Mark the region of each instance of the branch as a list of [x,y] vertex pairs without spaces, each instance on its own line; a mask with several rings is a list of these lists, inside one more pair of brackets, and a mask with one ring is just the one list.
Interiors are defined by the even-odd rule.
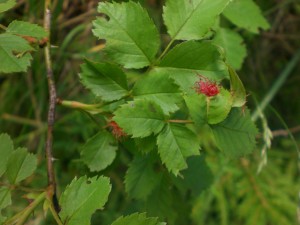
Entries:
[[50,30],[51,24],[51,12],[50,10],[51,0],[45,0],[44,17],[44,27],[48,34],[48,42],[44,52],[45,56],[47,73],[47,77],[49,93],[49,98],[48,121],[48,127],[45,152],[46,152],[47,169],[48,179],[48,185],[51,190],[52,196],[53,205],[55,206],[55,210],[59,213],[59,207],[57,198],[56,193],[56,183],[54,170],[53,165],[53,156],[52,152],[53,140],[53,128],[55,120],[56,95],[56,90],[53,75],[52,64],[50,54],[50,38],[51,34]]

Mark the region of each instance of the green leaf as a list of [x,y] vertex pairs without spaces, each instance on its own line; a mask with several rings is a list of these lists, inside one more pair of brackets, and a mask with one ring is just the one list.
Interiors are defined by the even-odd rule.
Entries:
[[3,209],[10,205],[11,205],[11,193],[9,188],[7,187],[0,187],[0,209]]
[[128,95],[128,89],[126,77],[125,73],[117,66],[112,64],[106,63],[98,63],[87,60],[85,60],[85,64],[81,65],[81,69],[82,71],[80,75],[81,81],[86,88],[90,89],[93,94],[100,97],[105,101],[111,101],[118,100],[124,96]]
[[156,137],[155,139],[154,135],[149,136],[144,138],[135,138],[135,143],[139,151],[143,154],[147,154],[156,149]]
[[106,131],[101,131],[96,134],[96,135],[89,139],[86,143],[82,148],[81,153],[81,157],[84,162],[89,168],[92,171],[100,171],[104,169],[112,163],[115,158],[117,149],[117,145],[115,140],[113,136],[109,133]]
[[194,195],[198,195],[204,190],[208,188],[213,182],[213,176],[212,172],[206,163],[204,155],[200,155],[202,156],[193,156],[187,159],[188,169],[182,171],[183,178],[182,182],[186,188],[191,189]]
[[60,199],[60,204],[62,209],[59,214],[65,225],[90,225],[91,217],[95,210],[102,209],[105,203],[107,202],[109,193],[110,193],[111,189],[109,178],[101,176],[99,177],[96,176],[91,178],[85,176],[78,179],[76,178],[67,186]]
[[8,179],[11,184],[15,184],[25,179],[31,175],[35,170],[37,166],[37,159],[35,155],[28,152],[26,148],[17,148],[11,155],[8,161],[7,166],[6,174]]
[[263,30],[269,29],[270,25],[269,24],[262,14],[259,7],[256,4],[256,3],[251,0],[234,0],[227,6],[223,13],[226,18],[239,27],[246,29],[251,32],[256,33],[258,33],[258,29],[260,28],[265,29]]
[[7,166],[7,161],[8,163],[9,158],[13,152],[14,148],[13,147],[13,143],[9,136],[10,135],[5,134],[1,134],[0,137],[0,178],[6,170]]
[[0,34],[0,59],[1,63],[0,72],[6,73],[21,72],[25,72],[30,64],[30,61],[32,58],[29,52],[34,50],[28,43],[26,40],[18,36],[10,34]]
[[180,86],[182,90],[188,93],[194,93],[193,87],[195,83],[199,78],[197,74],[201,74],[206,77],[213,80],[222,80],[228,76],[227,67],[223,60],[223,58],[217,47],[209,42],[205,41],[203,42],[189,41],[178,45],[171,50],[162,60],[157,69],[156,67],[157,73],[164,74],[165,76],[169,76],[174,80],[176,84]]
[[172,124],[168,124],[164,129],[158,136],[157,141],[158,147],[158,151],[160,155],[162,161],[166,166],[169,171],[173,173],[177,176],[180,170],[187,168],[187,165],[185,159],[190,156],[194,155],[198,155],[200,149],[199,142],[196,135],[193,132],[183,125]]
[[48,36],[46,35],[48,35],[44,28],[39,26],[35,24],[32,24],[28,22],[20,21],[14,20],[16,21],[11,22],[7,28],[6,32],[9,33],[24,36],[28,36],[33,37],[39,39],[41,39]]
[[205,124],[209,123],[210,124],[214,124],[222,122],[228,115],[231,109],[232,105],[232,98],[231,93],[223,88],[220,88],[220,92],[218,95],[211,97],[207,97],[203,94],[195,94],[184,97],[185,101],[190,113],[191,117],[194,121],[197,126],[201,127]]
[[222,47],[223,47],[224,50],[227,63],[231,65],[233,68],[238,70],[240,69],[247,54],[247,51],[244,42],[243,38],[236,32],[232,30],[223,28],[219,28],[217,31],[215,36],[213,40],[213,43]]
[[255,146],[255,137],[257,133],[257,130],[254,124],[251,120],[248,110],[244,112],[239,108],[233,108],[226,120],[219,124],[211,126],[217,145],[221,151],[223,151],[227,156],[232,157],[238,157],[250,153],[254,150]]
[[233,102],[232,106],[235,107],[240,107],[245,106],[247,94],[246,96],[246,91],[242,82],[237,74],[234,69],[233,69],[229,66],[228,65],[228,69],[230,76],[230,88],[233,99]]
[[[171,191],[170,185],[168,181],[169,178],[165,175],[163,175],[159,183],[148,197],[146,201],[146,210],[149,215],[153,215],[158,216],[162,219],[168,218],[169,221],[173,221],[177,217],[174,205],[173,193]],[[176,223],[171,223],[174,224]]]
[[158,32],[154,24],[148,15],[146,10],[142,8],[139,4],[129,1],[131,2],[125,2],[120,4],[115,2],[111,3],[103,2],[98,5],[98,12],[106,14],[109,18],[100,17],[94,21],[94,35],[102,39],[106,39],[106,45],[105,50],[109,58],[120,64],[124,65],[125,68],[142,68],[151,64],[152,63],[160,45],[160,40]]
[[136,83],[133,89],[133,94],[135,97],[135,99],[143,99],[147,100],[152,101],[161,107],[165,114],[176,111],[180,108],[175,104],[182,101],[181,95],[177,85],[173,84],[172,80],[170,80],[168,76],[166,78],[165,74],[161,74],[157,71],[153,71],[147,75]]
[[10,205],[11,205],[12,201],[11,203],[11,192],[9,188],[7,187],[0,187],[0,222],[4,222],[6,218],[7,217],[3,217],[1,212],[2,210],[3,209]]
[[185,101],[191,117],[195,123],[196,126],[200,127],[200,128],[206,124],[207,124],[207,100],[205,95],[194,94],[192,95],[184,96],[184,99]]
[[158,218],[151,217],[149,218],[146,217],[146,213],[135,213],[128,216],[124,217],[123,216],[119,218],[111,224],[114,225],[166,225],[166,223],[160,222],[158,222]]
[[164,10],[163,17],[169,33],[173,39],[186,40],[199,39],[203,38],[205,34],[209,31],[209,28],[213,26],[215,21],[217,17],[223,10],[230,1],[231,0],[187,0],[167,0]]
[[161,179],[161,174],[158,174],[154,169],[154,161],[151,155],[143,156],[141,156],[137,155],[132,162],[129,167],[129,168],[126,173],[125,180],[125,189],[128,194],[132,197],[138,199],[146,199],[147,197],[159,183]]
[[0,13],[4,12],[10,9],[15,6],[16,2],[15,0],[1,0],[0,3]]
[[129,103],[120,107],[115,113],[115,117],[113,118],[127,134],[132,135],[132,137],[145,137],[151,135],[152,133],[156,134],[161,131],[165,124],[165,117],[161,108],[156,104],[150,101],[146,100],[136,100]]
[[219,94],[211,98],[207,98],[210,100],[208,101],[207,102],[207,119],[209,124],[216,124],[222,122],[228,115],[231,109],[232,105],[232,97],[231,93],[223,88],[221,88]]

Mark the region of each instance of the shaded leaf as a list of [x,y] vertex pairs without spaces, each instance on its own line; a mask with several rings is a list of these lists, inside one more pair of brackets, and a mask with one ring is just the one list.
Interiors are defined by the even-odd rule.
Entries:
[[4,12],[12,8],[16,3],[16,1],[14,0],[4,0],[0,1],[0,13]]
[[172,124],[168,124],[161,133],[157,136],[158,151],[160,155],[162,161],[166,166],[169,171],[173,173],[177,176],[180,170],[187,168],[187,165],[185,159],[190,156],[199,154],[200,146],[196,136],[193,132],[183,125]]
[[97,177],[88,178],[85,176],[78,179],[76,177],[71,183],[71,184],[67,186],[60,199],[60,203],[62,209],[59,214],[64,224],[69,225],[90,225],[91,217],[95,210],[102,209],[104,205],[107,201],[111,188],[110,182],[108,178],[103,176]]
[[131,2],[115,3],[101,2],[98,7],[98,12],[106,14],[109,18],[100,17],[92,23],[95,27],[93,31],[94,35],[102,39],[106,40],[105,50],[108,56],[114,61],[122,65],[126,68],[141,68],[151,64],[159,48],[160,42],[159,35],[157,29],[145,10],[137,3],[129,1]]
[[82,148],[81,153],[81,157],[84,162],[89,168],[92,171],[100,171],[104,169],[112,163],[115,158],[117,149],[117,145],[115,140],[113,136],[109,133],[106,131],[100,131],[94,136],[88,140]]
[[44,28],[35,24],[32,24],[28,22],[13,20],[15,21],[11,22],[7,28],[6,32],[9,33],[24,36],[28,36],[33,37],[39,39],[41,39],[48,36],[46,35],[48,35]]
[[161,174],[158,174],[154,169],[154,163],[153,159],[151,155],[143,156],[141,156],[137,155],[129,166],[129,167],[126,173],[125,180],[125,187],[126,191],[129,195],[130,196],[137,199],[146,199],[147,197],[159,183],[161,179]]
[[85,64],[81,65],[82,72],[80,74],[81,81],[86,88],[90,89],[93,94],[100,97],[105,101],[110,101],[117,100],[127,95],[128,95],[128,89],[126,77],[125,73],[117,66],[112,64],[106,63],[98,63],[87,60],[85,60]]
[[250,153],[254,150],[255,146],[255,137],[257,133],[256,127],[252,121],[248,110],[243,113],[240,108],[233,108],[230,113],[226,120],[219,124],[211,126],[217,145],[221,151],[223,151],[227,156],[234,157],[238,157]]
[[236,32],[232,30],[223,28],[219,28],[216,33],[215,38],[214,36],[213,43],[214,43],[224,48],[227,63],[231,65],[234,69],[240,69],[247,54],[247,50],[245,46],[243,38]]
[[182,182],[186,188],[191,189],[194,194],[194,195],[198,195],[204,190],[208,188],[213,182],[213,176],[212,172],[206,163],[204,155],[200,155],[202,156],[193,156],[187,159],[188,168],[187,169],[182,171],[183,178]]
[[25,72],[30,64],[30,61],[32,58],[29,52],[34,50],[28,43],[26,40],[18,36],[10,34],[0,34],[0,59],[1,63],[0,72],[6,73],[21,72]]
[[166,225],[166,223],[160,222],[159,223],[158,218],[150,217],[146,218],[146,213],[135,213],[128,216],[118,218],[117,220],[112,223],[112,225]]
[[11,192],[9,188],[7,187],[0,187],[0,222],[4,222],[6,218],[7,217],[3,217],[1,212],[2,210],[3,209],[10,205],[11,205],[12,201],[11,203]]
[[168,221],[175,221],[177,216],[174,205],[173,193],[171,191],[169,181],[168,183],[168,179],[165,174],[164,176],[161,176],[161,179],[159,183],[148,197],[146,201],[146,210],[148,214],[154,216],[158,216],[162,219],[164,220],[168,217]]
[[156,104],[150,101],[142,100],[136,100],[129,103],[120,107],[115,113],[113,120],[115,120],[125,132],[133,137],[145,137],[151,135],[152,133],[156,134],[161,131],[165,124],[165,117],[161,108]]
[[262,14],[260,9],[253,0],[233,0],[226,8],[223,13],[226,18],[239,27],[246,29],[254,33],[258,33],[258,29],[261,28],[265,30],[269,28],[270,26],[269,24]]
[[163,10],[164,10],[163,17],[169,33],[173,39],[186,40],[199,39],[203,38],[205,34],[209,31],[209,28],[213,26],[216,18],[223,10],[230,1],[231,0],[213,0],[215,1],[207,0],[167,0]]
[[233,69],[229,66],[228,65],[228,69],[230,76],[230,88],[233,99],[233,102],[232,106],[235,107],[240,107],[245,106],[247,94],[246,96],[246,91],[242,82],[237,74],[234,69]]
[[152,71],[147,75],[136,83],[133,89],[133,94],[135,97],[135,99],[143,99],[147,100],[152,101],[161,107],[165,114],[167,114],[170,112],[174,112],[179,109],[176,103],[179,103],[182,99],[180,92],[175,84],[173,84],[171,80],[163,74],[156,71]]
[[11,184],[15,184],[25,179],[31,175],[35,170],[37,166],[37,160],[36,156],[28,152],[26,148],[17,148],[11,155],[8,161],[7,166],[6,175],[8,179]]
[[7,166],[7,161],[8,163],[9,158],[13,152],[13,143],[9,136],[10,135],[5,134],[1,134],[0,137],[0,178],[6,170]]
[[156,147],[156,137],[155,139],[154,135],[149,136],[144,138],[135,138],[134,140],[137,147],[139,151],[143,154],[147,154],[154,150]]

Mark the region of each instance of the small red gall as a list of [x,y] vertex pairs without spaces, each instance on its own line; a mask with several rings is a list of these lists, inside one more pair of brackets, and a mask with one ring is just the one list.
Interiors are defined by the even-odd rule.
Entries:
[[195,82],[195,86],[194,87],[195,91],[199,94],[203,94],[209,97],[215,96],[216,95],[220,93],[220,85],[219,85],[215,82],[211,81],[207,78],[199,74],[200,80]]
[[127,136],[127,135],[123,130],[116,122],[112,120],[112,121],[109,122],[107,126],[112,129],[111,130],[111,131],[113,135],[116,139],[119,139],[123,137]]

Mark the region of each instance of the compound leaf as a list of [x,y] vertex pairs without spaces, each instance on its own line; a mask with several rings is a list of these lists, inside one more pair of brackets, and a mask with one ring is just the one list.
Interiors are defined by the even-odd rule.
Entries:
[[147,75],[136,83],[133,89],[133,94],[136,99],[144,99],[149,100],[154,102],[161,107],[165,114],[167,114],[170,112],[174,112],[179,109],[176,103],[179,103],[182,99],[180,92],[177,85],[173,84],[172,80],[168,79],[165,74],[161,74],[156,71],[152,71]]
[[81,153],[81,157],[84,162],[89,168],[92,171],[100,171],[104,169],[112,163],[115,158],[117,149],[117,145],[114,138],[109,132],[105,131],[101,131],[88,140],[82,148]]
[[107,54],[111,59],[127,68],[141,68],[151,64],[158,50],[160,43],[158,32],[154,24],[147,14],[146,10],[141,7],[140,4],[129,1],[131,2],[118,3],[114,2],[112,3],[103,2],[98,5],[98,13],[103,13],[109,17],[109,19],[101,17],[94,21],[94,35],[98,37],[106,40],[106,45],[105,50]]
[[1,0],[0,3],[0,13],[4,12],[12,8],[16,3],[16,1],[14,0]]
[[237,70],[240,69],[247,54],[247,51],[244,42],[243,38],[236,32],[232,30],[223,28],[219,28],[221,29],[218,29],[215,36],[213,40],[213,44],[214,43],[222,47],[223,47],[224,50],[227,63]]
[[107,202],[109,193],[110,193],[111,189],[109,178],[101,176],[99,177],[96,176],[91,178],[85,176],[78,179],[76,177],[71,183],[71,184],[67,186],[60,199],[60,202],[62,209],[59,214],[65,225],[90,225],[90,221],[91,217],[95,210],[102,209],[105,203]]
[[125,188],[128,194],[132,197],[138,199],[145,199],[153,190],[158,184],[159,183],[161,179],[161,175],[154,171],[154,163],[152,158],[149,154],[146,156],[141,156],[137,155],[134,159],[130,165],[125,177]]
[[165,124],[165,118],[164,114],[162,110],[158,105],[153,102],[146,100],[136,100],[120,107],[115,113],[115,117],[113,118],[127,134],[132,135],[132,137],[145,137],[151,135],[152,133],[156,134],[161,131]]
[[12,153],[8,161],[7,166],[6,175],[8,179],[11,184],[15,184],[23,180],[29,176],[33,173],[37,166],[37,160],[36,156],[28,152],[26,148],[18,148]]
[[15,35],[9,34],[3,33],[5,34],[0,34],[0,59],[1,63],[0,72],[6,73],[21,72],[25,72],[30,64],[30,61],[32,58],[29,52],[34,50],[28,43],[26,40],[21,37]]
[[28,22],[20,21],[14,20],[16,21],[11,22],[7,28],[6,32],[11,34],[15,34],[17,35],[35,37],[33,38],[41,39],[45,37],[47,37],[47,33],[44,28],[39,26],[35,24],[32,24]]
[[190,156],[194,155],[198,155],[200,147],[196,136],[193,132],[183,125],[172,124],[168,124],[164,129],[158,136],[157,141],[158,147],[158,151],[160,155],[162,161],[166,166],[169,171],[173,173],[177,176],[180,170],[187,168],[187,165],[185,159]]
[[125,217],[122,216],[112,223],[112,225],[166,225],[166,223],[160,222],[159,223],[158,218],[151,217],[147,218],[146,215],[146,213],[135,213]]
[[80,67],[82,71],[80,75],[81,81],[86,88],[90,89],[93,94],[100,97],[105,101],[110,101],[117,100],[127,95],[128,95],[128,89],[126,77],[125,73],[117,66],[109,63],[98,63],[87,60],[84,61],[87,62]]
[[256,4],[253,0],[234,0],[227,6],[223,13],[226,18],[239,27],[246,29],[251,32],[256,33],[258,33],[258,29],[261,28],[265,30],[269,28],[270,26],[269,24],[262,14],[259,7]]
[[223,10],[230,1],[231,0],[187,0],[167,0],[164,10],[163,17],[169,33],[173,39],[185,40],[200,39],[208,32],[210,27],[212,27],[217,17]]
[[228,156],[233,157],[238,157],[250,153],[254,150],[255,146],[255,137],[257,133],[256,127],[252,121],[248,110],[244,112],[239,108],[233,108],[226,120],[219,124],[211,126],[217,145],[221,151]]
[[0,137],[0,178],[6,170],[7,166],[7,161],[8,163],[9,158],[13,152],[14,149],[12,140],[10,139],[9,135],[5,134],[1,134]]

